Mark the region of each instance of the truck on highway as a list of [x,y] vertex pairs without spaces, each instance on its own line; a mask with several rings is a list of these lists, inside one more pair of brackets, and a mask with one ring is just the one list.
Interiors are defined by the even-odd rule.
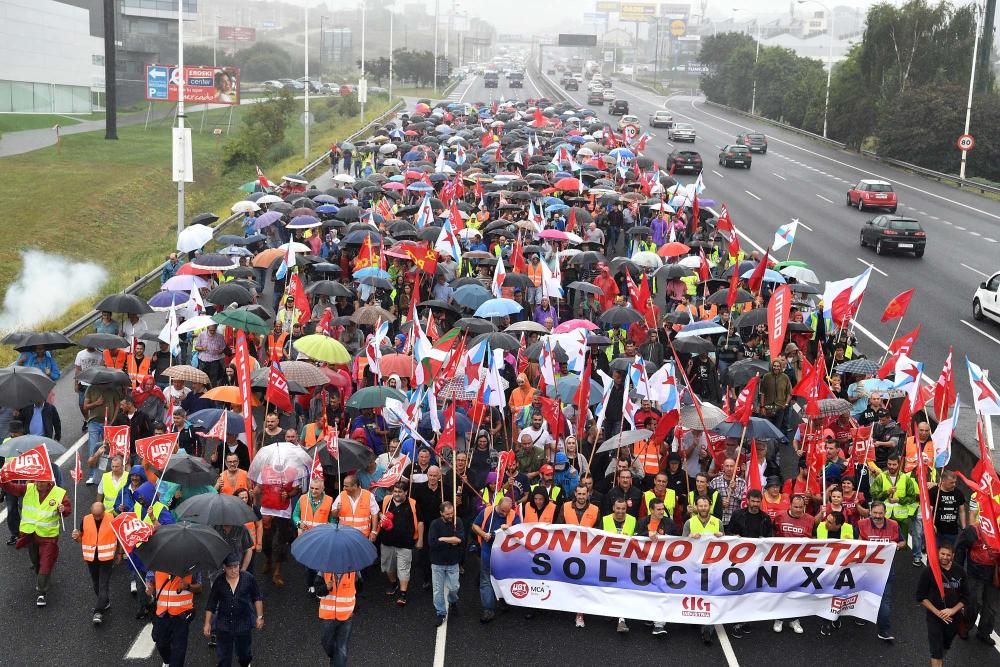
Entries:
[[523,88],[524,84],[524,72],[518,71],[512,71],[508,78],[508,84],[510,88]]
[[499,76],[498,72],[494,70],[491,70],[484,73],[484,88],[499,88]]

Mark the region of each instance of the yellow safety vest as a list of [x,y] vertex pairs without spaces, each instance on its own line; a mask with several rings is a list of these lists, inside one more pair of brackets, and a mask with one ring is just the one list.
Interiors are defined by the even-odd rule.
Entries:
[[615,523],[613,513],[603,517],[602,524],[602,529],[606,532],[616,533],[630,536],[635,534],[636,520],[633,516],[627,514],[625,519],[624,524],[620,530]]
[[[663,500],[666,512],[669,516],[673,514],[676,504],[676,492],[672,489],[667,488]],[[650,508],[650,504],[656,496],[652,490],[644,492],[644,501],[648,512]]]
[[[854,534],[853,527],[848,523],[844,523],[841,528],[841,535],[840,539],[854,539]],[[828,529],[825,522],[825,520],[816,526],[817,539],[828,539]]]
[[[714,510],[719,497],[719,493],[717,492],[711,496],[712,500],[711,499],[710,513],[714,513]],[[691,507],[695,507],[696,495],[696,491],[689,491],[688,503]]]
[[[549,490],[549,497],[551,502],[556,502],[560,496],[561,492],[561,488],[555,485]],[[535,484],[530,487],[530,491],[533,492],[541,484]]]
[[103,502],[106,512],[115,513],[115,502],[119,493],[128,483],[130,475],[124,471],[118,484],[115,483],[111,472],[107,472],[102,475],[100,490],[103,495]]
[[698,516],[694,515],[689,520],[689,535],[715,534],[723,532],[721,522],[717,517],[711,515],[706,524],[702,524]]
[[19,529],[20,533],[33,534],[39,537],[48,538],[58,537],[60,529],[60,518],[58,510],[66,494],[65,489],[55,485],[51,490],[43,502],[40,498],[36,484],[29,483],[23,499]]

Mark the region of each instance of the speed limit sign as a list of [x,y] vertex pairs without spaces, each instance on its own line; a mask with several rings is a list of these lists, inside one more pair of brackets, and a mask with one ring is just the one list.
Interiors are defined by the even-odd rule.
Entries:
[[624,131],[627,139],[629,141],[633,140],[638,134],[639,129],[636,125],[629,124],[624,127]]
[[975,140],[973,136],[969,134],[962,134],[957,140],[956,144],[959,150],[966,151],[971,151],[975,146]]

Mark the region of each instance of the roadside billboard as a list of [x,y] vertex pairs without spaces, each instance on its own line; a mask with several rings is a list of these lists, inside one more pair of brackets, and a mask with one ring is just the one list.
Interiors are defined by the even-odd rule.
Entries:
[[252,27],[232,26],[218,26],[218,40],[224,41],[252,42],[256,40],[256,29]]
[[[235,67],[220,67],[184,66],[184,101],[194,103],[229,104],[239,104],[239,69]],[[178,67],[174,65],[146,64],[146,101],[160,101],[177,102],[181,74]]]

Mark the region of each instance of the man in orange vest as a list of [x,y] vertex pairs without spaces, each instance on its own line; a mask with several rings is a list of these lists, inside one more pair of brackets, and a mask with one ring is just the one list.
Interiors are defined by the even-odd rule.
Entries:
[[905,451],[903,463],[903,471],[907,473],[913,473],[914,477],[918,458],[918,452],[922,452],[925,457],[925,461],[930,462],[928,466],[928,479],[934,482],[935,474],[933,463],[935,457],[934,444],[931,438],[931,426],[926,422],[919,422],[917,426],[917,435],[915,440],[913,436],[908,437],[905,444]]
[[360,487],[355,475],[349,475],[344,478],[343,489],[332,505],[332,513],[341,525],[349,526],[358,530],[373,542],[377,539],[379,520],[379,509],[378,504],[373,494],[367,490]]
[[288,333],[284,332],[281,321],[276,319],[274,323],[274,329],[268,335],[266,341],[266,356],[262,361],[267,361],[271,362],[284,360],[286,343],[288,337]]
[[[310,482],[308,493],[299,497],[292,514],[292,520],[297,529],[297,535],[300,536],[314,527],[332,522],[332,514],[333,498],[324,493],[324,479],[314,477]],[[314,593],[314,582],[317,573],[313,569],[306,568],[306,578],[309,588],[309,593]]]
[[134,354],[127,356],[126,371],[129,375],[133,387],[137,386],[141,377],[149,374],[151,357],[145,357],[145,344],[137,340],[134,345]]
[[183,667],[188,641],[189,625],[194,616],[194,594],[201,592],[200,574],[177,577],[161,571],[149,571],[146,576],[146,594],[155,601],[155,615],[153,621],[152,638],[164,664],[173,667]]
[[424,522],[418,519],[417,502],[412,498],[407,498],[408,484],[399,480],[393,487],[391,495],[384,498],[382,506],[382,520],[373,534],[376,536],[381,533],[381,569],[389,581],[389,587],[386,592],[388,596],[397,595],[396,604],[401,607],[407,605],[407,591],[410,578],[414,548],[418,550],[423,549]]
[[355,572],[341,574],[333,574],[327,573],[317,580],[317,593],[321,595],[319,609],[319,617],[322,621],[321,640],[324,651],[330,659],[330,667],[345,667],[348,663],[348,649],[352,627],[352,619],[356,599]]
[[72,538],[81,544],[83,560],[87,563],[97,601],[94,608],[92,620],[94,625],[100,625],[103,621],[103,615],[111,606],[109,598],[109,584],[114,564],[121,561],[122,554],[111,524],[111,517],[105,514],[105,508],[103,502],[94,502],[89,513],[83,516],[80,528],[73,530]]
[[585,527],[595,527],[600,516],[600,512],[598,506],[589,502],[588,491],[587,487],[581,485],[576,488],[573,500],[563,504],[561,514],[563,523],[571,525],[579,525]]
[[120,348],[122,349],[108,350],[104,350],[103,354],[104,364],[107,368],[118,369],[124,369],[128,359],[127,348]]

